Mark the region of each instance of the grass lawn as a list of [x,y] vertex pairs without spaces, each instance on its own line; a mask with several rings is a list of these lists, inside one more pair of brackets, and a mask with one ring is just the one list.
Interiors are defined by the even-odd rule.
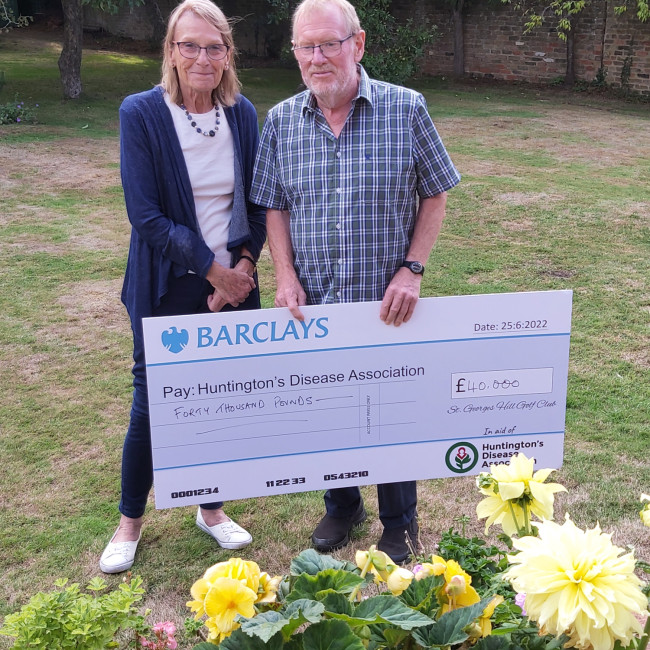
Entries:
[[[36,108],[38,123],[0,126],[0,459],[0,617],[19,608],[38,589],[50,589],[58,577],[84,583],[99,574],[98,557],[118,522],[120,451],[130,408],[131,335],[119,296],[130,236],[119,181],[117,108],[125,95],[151,87],[159,78],[159,61],[149,56],[90,50],[83,53],[84,96],[76,102],[62,102],[57,68],[58,42],[26,31],[0,35],[0,68],[6,78],[0,104],[18,99]],[[556,521],[567,511],[581,527],[600,524],[620,546],[634,545],[637,557],[650,562],[650,534],[638,518],[640,492],[650,492],[650,116],[647,105],[628,104],[607,98],[530,88],[423,80],[416,85],[424,93],[437,126],[464,181],[449,194],[447,219],[426,271],[423,293],[429,296],[572,288],[574,299],[564,465],[553,477],[570,491],[557,497]],[[190,585],[209,565],[230,557],[194,526],[194,507],[157,511],[150,505],[135,569],[144,579],[153,620],[184,620]],[[289,559],[306,547],[313,527],[323,512],[320,492],[230,502],[226,511],[253,533],[254,542],[242,555],[272,574],[287,572]],[[423,545],[432,552],[437,539],[463,515],[470,516],[469,533],[483,534],[474,514],[479,497],[472,477],[420,482],[420,511]],[[261,122],[267,109],[293,92],[300,80],[294,70],[243,69],[244,93],[256,104]],[[363,488],[370,516],[351,546],[337,554],[345,559],[378,540],[380,533],[374,488]],[[264,305],[273,305],[273,268],[266,252],[260,265]],[[113,586],[122,578],[108,577]],[[0,637],[0,649],[10,642]]]

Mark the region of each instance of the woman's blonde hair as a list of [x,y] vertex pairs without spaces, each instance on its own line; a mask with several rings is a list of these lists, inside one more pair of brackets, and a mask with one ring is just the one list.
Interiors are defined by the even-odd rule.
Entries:
[[172,65],[171,58],[175,30],[180,17],[187,12],[191,12],[208,23],[219,31],[225,44],[230,47],[227,57],[229,61],[228,69],[224,69],[220,83],[212,92],[213,102],[226,106],[233,106],[241,89],[241,84],[237,76],[235,65],[235,58],[236,52],[230,23],[221,10],[211,0],[185,0],[171,12],[168,22],[166,35],[163,44],[163,57],[161,85],[170,96],[171,100],[180,106],[183,102],[177,71]]

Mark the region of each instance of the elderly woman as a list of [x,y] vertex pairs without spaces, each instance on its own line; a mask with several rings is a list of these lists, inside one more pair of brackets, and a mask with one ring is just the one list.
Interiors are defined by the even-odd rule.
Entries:
[[[225,15],[209,0],[185,0],[171,14],[165,39],[161,84],[152,89],[126,98],[120,110],[121,171],[125,200],[132,231],[122,299],[130,316],[134,341],[134,388],[130,422],[123,449],[121,512],[120,524],[100,558],[100,569],[106,573],[117,573],[131,568],[141,533],[142,519],[153,480],[152,458],[142,326],[142,317],[260,308],[255,265],[265,239],[264,210],[247,201],[258,140],[257,116],[252,104],[239,93],[240,85],[235,71],[232,33]],[[252,542],[250,534],[225,515],[221,503],[204,503],[198,508],[196,524],[226,549],[238,549]]]

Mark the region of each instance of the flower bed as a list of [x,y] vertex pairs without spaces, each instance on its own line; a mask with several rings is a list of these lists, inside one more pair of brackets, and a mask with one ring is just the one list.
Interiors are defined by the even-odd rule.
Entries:
[[[292,560],[288,575],[271,577],[254,562],[236,558],[211,566],[191,588],[192,600],[187,603],[196,618],[187,620],[184,634],[193,650],[208,650],[217,647],[227,650],[324,650],[472,648],[479,650],[554,650],[562,646],[582,650],[646,650],[649,632],[648,589],[634,571],[650,572],[650,565],[635,561],[634,554],[616,546],[599,527],[579,530],[567,515],[563,524],[552,522],[554,495],[565,488],[546,481],[553,470],[533,470],[535,461],[518,453],[508,465],[493,466],[477,478],[477,486],[485,498],[477,505],[478,518],[503,528],[506,551],[450,530],[441,539],[437,554],[420,556],[410,569],[399,565],[373,546],[357,553],[353,564],[309,549]],[[116,591],[90,601],[74,584],[63,591],[36,595],[25,608],[7,617],[0,633],[15,637],[15,648],[98,648],[119,647],[110,640],[127,628],[133,631],[123,647],[170,649],[180,648],[174,623],[166,622],[150,627],[135,605],[143,594],[138,577],[123,583]],[[650,527],[650,496],[642,495],[641,521]],[[196,633],[204,639],[194,646],[188,637]],[[102,580],[88,587],[97,591],[106,587]]]

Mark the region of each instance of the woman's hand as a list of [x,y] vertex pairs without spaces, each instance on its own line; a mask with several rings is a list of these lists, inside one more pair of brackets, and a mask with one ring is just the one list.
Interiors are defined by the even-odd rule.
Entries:
[[207,297],[207,305],[211,312],[219,312],[228,302],[222,298],[217,289],[212,294]]
[[244,302],[250,293],[255,287],[255,282],[252,276],[252,268],[249,275],[248,269],[253,265],[248,261],[242,258],[233,269],[228,269],[214,261],[206,279],[211,283],[216,291],[208,299],[208,308],[214,312],[218,311],[226,304],[230,304],[235,307]]

